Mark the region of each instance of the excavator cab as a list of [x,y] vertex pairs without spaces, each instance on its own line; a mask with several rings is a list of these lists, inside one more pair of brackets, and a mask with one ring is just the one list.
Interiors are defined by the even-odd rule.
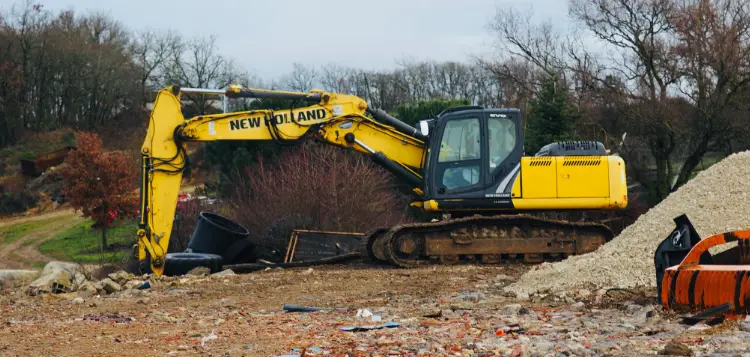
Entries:
[[426,195],[435,200],[442,206],[460,205],[477,206],[478,201],[482,201],[484,205],[504,205],[504,201],[499,201],[494,198],[511,198],[510,187],[523,153],[523,140],[519,109],[488,109],[476,106],[450,108],[439,115],[430,131],[429,150],[426,167],[431,168],[426,172],[425,179]]

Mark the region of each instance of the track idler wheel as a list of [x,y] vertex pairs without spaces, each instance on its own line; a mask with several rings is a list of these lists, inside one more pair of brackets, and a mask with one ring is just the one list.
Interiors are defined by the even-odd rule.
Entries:
[[374,263],[381,264],[388,264],[389,262],[385,253],[385,249],[384,238],[389,229],[390,228],[385,227],[381,227],[372,230],[366,233],[364,237],[366,243],[366,247],[367,253],[369,257]]

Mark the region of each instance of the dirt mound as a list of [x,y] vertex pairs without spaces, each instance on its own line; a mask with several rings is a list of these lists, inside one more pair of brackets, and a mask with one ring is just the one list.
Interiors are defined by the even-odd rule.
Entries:
[[593,289],[614,287],[627,288],[656,286],[653,258],[657,246],[674,228],[673,218],[686,213],[702,237],[733,230],[750,228],[750,220],[746,217],[750,207],[749,193],[750,189],[750,151],[734,154],[698,174],[695,178],[670,195],[658,205],[652,208],[610,242],[593,253],[572,257],[560,262],[543,264],[528,272],[506,289],[518,293],[531,293],[535,291],[548,289],[552,292],[573,291],[580,288]]

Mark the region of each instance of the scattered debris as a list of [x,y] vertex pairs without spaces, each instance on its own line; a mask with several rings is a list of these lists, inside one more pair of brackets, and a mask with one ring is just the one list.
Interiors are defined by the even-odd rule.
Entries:
[[108,313],[106,314],[89,314],[84,316],[83,319],[85,321],[90,321],[112,323],[128,323],[136,320],[134,319],[136,318],[124,316],[118,313]]
[[[470,356],[655,355],[662,352],[680,355],[734,355],[749,348],[745,322],[714,324],[707,320],[690,327],[681,323],[681,317],[666,313],[652,301],[631,293],[583,288],[562,295],[546,289],[534,290],[529,302],[506,296],[496,286],[499,270],[506,271],[505,267],[475,267],[453,266],[409,270],[370,270],[334,267],[316,267],[313,274],[304,279],[299,276],[308,268],[239,275],[231,280],[202,276],[149,277],[111,271],[100,281],[86,280],[73,292],[48,293],[36,298],[20,293],[2,303],[0,341],[13,341],[22,328],[35,330],[34,334],[26,333],[24,343],[33,346],[59,339],[61,329],[75,336],[83,336],[92,331],[95,341],[106,342],[106,352],[115,351],[118,345],[134,353],[147,354],[158,345],[168,355],[180,355],[205,349],[221,350],[220,355],[284,355],[315,356],[362,355],[383,356],[432,355]],[[74,343],[65,347],[73,354],[87,355],[101,344]],[[279,309],[279,296],[293,296],[296,304],[285,304]],[[115,284],[123,289],[110,294],[105,288]],[[110,328],[109,324],[129,324],[128,328]],[[592,293],[579,301],[582,289]],[[16,348],[17,343],[11,342],[0,347]],[[601,296],[603,303],[595,304],[595,298]],[[148,285],[150,290],[136,290]]]
[[203,347],[205,347],[205,343],[209,341],[217,339],[218,337],[215,333],[215,331],[212,331],[209,335],[202,338],[201,338],[200,342],[200,346]]
[[308,230],[293,230],[287,245],[287,250],[284,259],[284,263],[289,263],[295,261],[313,261],[321,259],[329,258],[357,251],[360,245],[364,235],[363,233],[355,233],[335,232]]
[[356,317],[357,319],[366,318],[373,316],[373,315],[369,310],[365,309],[359,309],[357,312]]
[[340,330],[350,332],[368,331],[369,330],[387,328],[394,328],[399,326],[401,325],[395,322],[389,322],[384,324],[372,326],[349,326],[341,327]]
[[319,307],[309,307],[297,305],[289,304],[284,304],[283,309],[284,311],[289,312],[313,312],[325,310],[325,308]]

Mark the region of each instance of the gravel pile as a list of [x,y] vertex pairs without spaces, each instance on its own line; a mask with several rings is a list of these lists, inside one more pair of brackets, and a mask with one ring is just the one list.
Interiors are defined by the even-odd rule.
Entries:
[[657,246],[674,228],[673,218],[686,213],[701,237],[733,230],[750,228],[750,200],[748,196],[750,189],[750,150],[732,155],[701,172],[693,179],[646,213],[614,239],[593,253],[572,257],[560,262],[542,264],[525,274],[514,284],[507,287],[510,292],[529,294],[547,289],[551,292],[573,292],[580,288],[595,289],[615,287],[628,288],[639,286],[656,287],[653,257]]

